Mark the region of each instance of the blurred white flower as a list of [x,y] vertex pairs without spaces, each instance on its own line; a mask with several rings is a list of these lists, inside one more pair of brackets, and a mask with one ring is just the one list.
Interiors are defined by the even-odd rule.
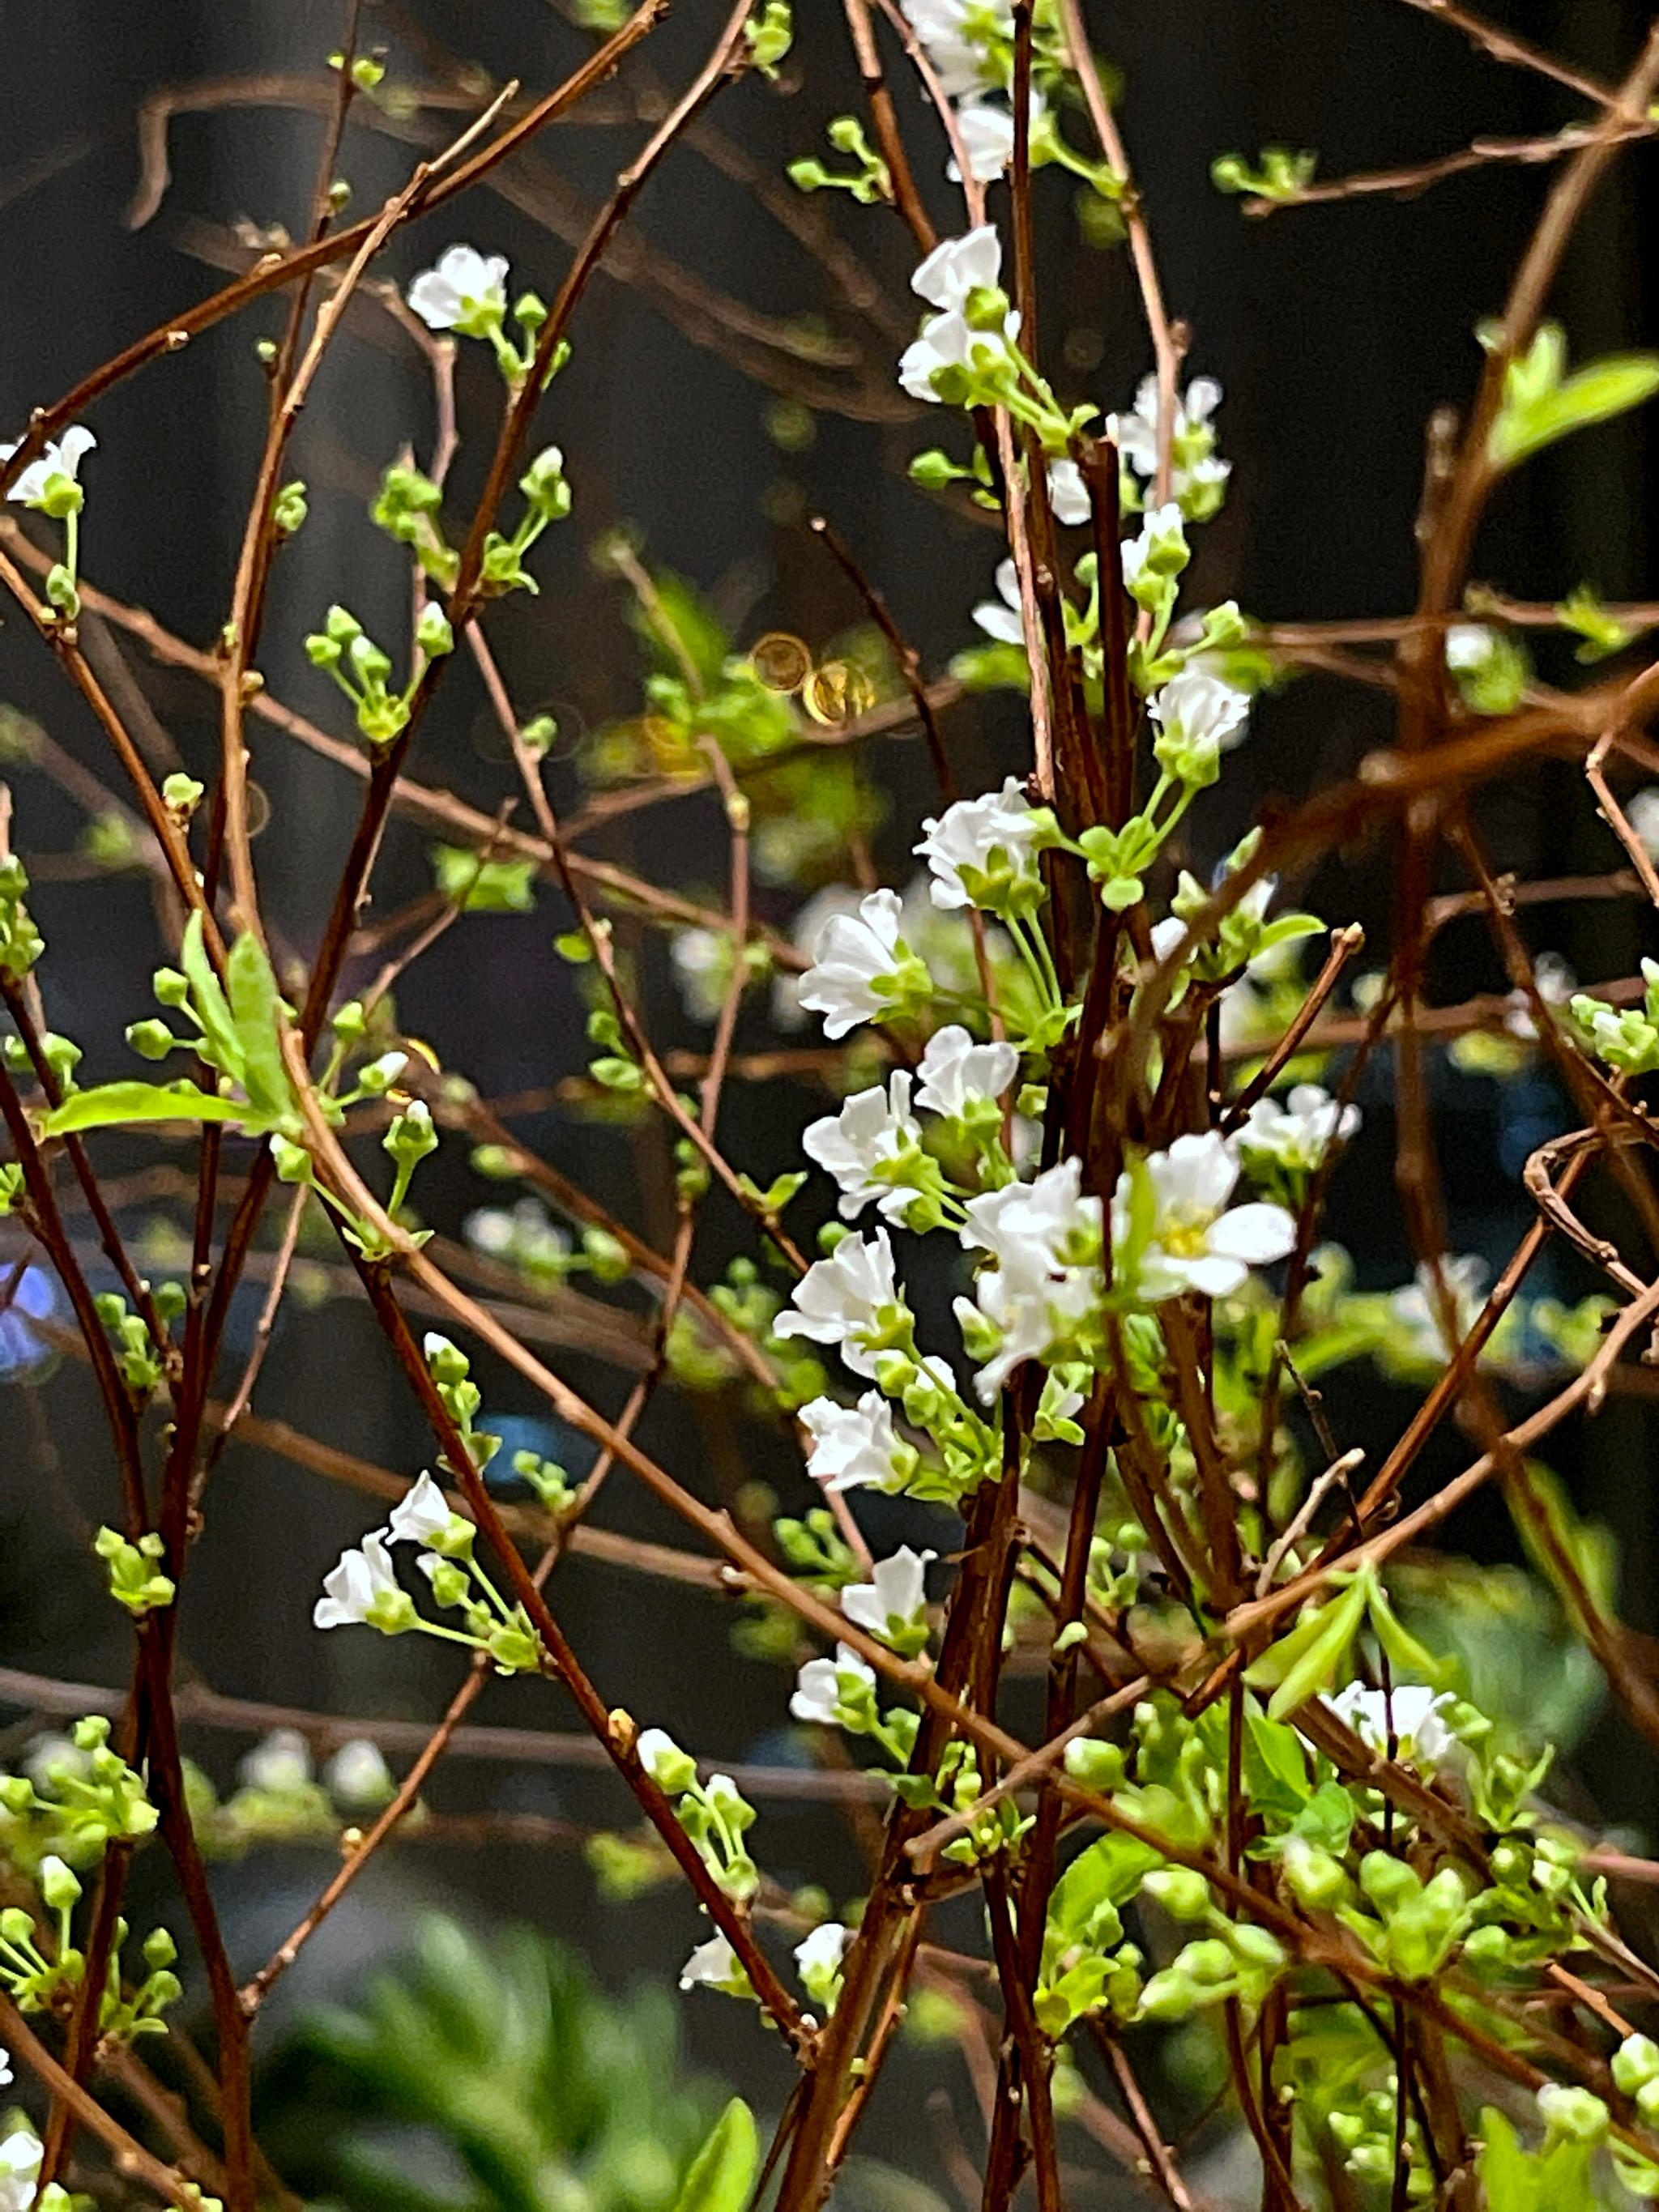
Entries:
[[283,1727],[271,1731],[240,1761],[238,1771],[240,1781],[249,1788],[279,1795],[293,1792],[312,1783],[313,1762],[308,1742],[298,1731]]
[[1659,860],[1659,786],[1648,786],[1633,795],[1626,806],[1626,817],[1650,859]]
[[1303,1084],[1292,1086],[1284,1103],[1266,1097],[1255,1103],[1238,1133],[1237,1145],[1248,1165],[1254,1154],[1294,1171],[1316,1171],[1333,1142],[1348,1143],[1360,1127],[1361,1110],[1352,1103],[1340,1105],[1319,1085]]
[[1391,1713],[1394,1734],[1401,1757],[1431,1765],[1443,1759],[1457,1741],[1442,1717],[1453,1701],[1450,1696],[1415,1684],[1395,1686],[1390,1695],[1352,1682],[1329,1700],[1333,1711],[1371,1749],[1387,1754]]
[[325,1765],[323,1782],[331,1799],[349,1808],[378,1808],[389,1802],[395,1793],[395,1781],[379,1745],[368,1739],[356,1738],[342,1744]]
[[1088,489],[1077,463],[1066,458],[1050,462],[1048,471],[1048,483],[1051,505],[1056,520],[1065,526],[1078,526],[1088,522],[1092,508]]
[[994,580],[1000,600],[979,602],[973,610],[973,620],[985,633],[997,641],[1017,646],[1024,646],[1022,605],[1016,565],[1011,557],[998,564]]

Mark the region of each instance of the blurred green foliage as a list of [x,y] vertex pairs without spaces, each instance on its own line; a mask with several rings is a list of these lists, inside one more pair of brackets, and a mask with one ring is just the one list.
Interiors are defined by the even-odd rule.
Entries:
[[260,2130],[279,2172],[309,2200],[369,2212],[668,2212],[720,2108],[714,2087],[685,2071],[673,1999],[664,1989],[640,1989],[622,1998],[602,1990],[577,1955],[524,1928],[479,1938],[452,1918],[433,1913],[417,1922],[409,1954],[369,1982],[358,2003],[313,2013],[262,2081]]

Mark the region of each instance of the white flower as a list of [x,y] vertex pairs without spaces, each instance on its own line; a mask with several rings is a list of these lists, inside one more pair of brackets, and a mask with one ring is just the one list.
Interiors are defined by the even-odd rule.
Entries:
[[1659,860],[1659,786],[1650,786],[1633,794],[1626,809],[1626,817],[1650,859]]
[[369,1622],[372,1612],[401,1610],[393,1601],[408,1601],[397,1582],[386,1546],[388,1531],[383,1528],[366,1534],[360,1548],[347,1548],[324,1583],[325,1595],[318,1600],[313,1610],[313,1623],[319,1629]]
[[1249,696],[1210,674],[1184,669],[1164,686],[1151,702],[1148,712],[1161,727],[1158,757],[1163,763],[1163,747],[1180,748],[1212,774],[1215,759],[1242,740],[1250,707]]
[[999,563],[994,580],[1000,602],[981,601],[973,610],[973,620],[988,635],[1000,642],[1023,647],[1024,640],[1021,599],[1016,565],[1011,557]]
[[26,2125],[0,2139],[0,2212],[28,2212],[37,2192],[43,2153],[42,2143]]
[[313,1775],[313,1762],[307,1741],[295,1729],[282,1727],[270,1732],[240,1761],[238,1771],[240,1780],[249,1788],[279,1795],[293,1792],[310,1784]]
[[1057,521],[1066,526],[1082,526],[1091,519],[1091,503],[1087,487],[1077,463],[1068,459],[1062,459],[1048,464],[1048,485],[1051,506]]
[[1153,925],[1149,934],[1153,962],[1161,965],[1188,935],[1187,923],[1179,916],[1171,915]]
[[[76,423],[67,428],[60,441],[46,442],[39,456],[25,467],[7,494],[10,501],[33,507],[41,503],[48,479],[58,474],[77,482],[80,460],[97,446],[96,437],[88,428]],[[18,447],[15,443],[0,444],[0,464],[9,461]]]
[[976,1358],[986,1348],[975,1340],[988,1331],[991,1352],[975,1381],[981,1400],[989,1405],[1012,1370],[1028,1358],[1039,1358],[1085,1317],[1097,1301],[1102,1282],[1097,1260],[1103,1212],[1098,1198],[1081,1194],[1081,1164],[1074,1158],[1058,1164],[1028,1183],[1018,1182],[969,1200],[960,1240],[966,1248],[987,1250],[997,1264],[977,1277],[974,1300],[957,1299],[955,1310]]
[[[1184,508],[1194,494],[1214,495],[1227,482],[1231,465],[1215,457],[1210,419],[1222,397],[1220,385],[1212,379],[1199,378],[1178,398],[1170,441],[1173,495]],[[1159,440],[1159,398],[1157,375],[1147,375],[1139,385],[1132,412],[1107,416],[1107,433],[1130,468],[1145,479],[1157,475]],[[1217,500],[1207,498],[1197,502],[1212,513]]]
[[866,1392],[854,1408],[825,1397],[816,1398],[801,1408],[799,1418],[812,1440],[807,1461],[807,1473],[828,1492],[842,1492],[868,1485],[884,1486],[894,1477],[896,1442],[891,1408],[878,1391]]
[[884,1228],[870,1237],[853,1233],[844,1237],[830,1257],[814,1263],[793,1291],[793,1306],[781,1313],[774,1326],[778,1336],[803,1336],[818,1343],[839,1346],[842,1360],[854,1373],[874,1380],[877,1358],[866,1342],[903,1303],[896,1284],[890,1237]]
[[482,317],[498,318],[506,311],[505,285],[509,264],[504,256],[484,257],[467,245],[456,245],[446,250],[435,268],[420,274],[410,285],[407,296],[409,306],[432,330],[441,331],[477,324]]
[[834,1660],[822,1657],[805,1662],[799,1670],[796,1691],[792,1695],[789,1710],[793,1718],[830,1725],[836,1724],[840,1693],[838,1676],[853,1676],[862,1687],[873,1693],[877,1684],[874,1672],[852,1647],[840,1643]]
[[[641,1765],[662,1790],[671,1796],[679,1796],[696,1781],[696,1763],[690,1754],[684,1751],[666,1731],[658,1727],[645,1729],[638,1738],[636,1751]],[[717,1780],[729,1784],[729,1778],[711,1778],[710,1789]]]
[[835,914],[825,922],[813,949],[813,965],[802,979],[799,994],[801,1006],[823,1015],[825,1036],[836,1041],[861,1023],[878,1019],[891,1004],[875,987],[894,975],[900,963],[900,899],[890,888],[868,894],[860,900],[856,915]]
[[840,1990],[842,1958],[852,1940],[852,1931],[842,1923],[826,1922],[816,1928],[795,1948],[793,1954],[800,1980],[811,1998],[827,2009],[832,2009]]
[[1361,1113],[1356,1104],[1340,1104],[1318,1085],[1304,1084],[1292,1086],[1284,1104],[1268,1097],[1255,1102],[1237,1139],[1244,1157],[1258,1154],[1283,1167],[1308,1173],[1317,1169],[1333,1142],[1349,1142],[1360,1127]]
[[1177,547],[1183,558],[1166,573],[1177,573],[1187,552],[1183,519],[1179,505],[1173,501],[1146,510],[1139,535],[1121,541],[1120,553],[1123,585],[1132,597],[1155,551],[1166,561],[1172,560]]
[[884,1641],[892,1633],[891,1623],[902,1629],[912,1626],[926,1604],[925,1572],[927,1565],[937,1556],[932,1550],[918,1553],[906,1546],[886,1559],[872,1564],[871,1582],[844,1586],[840,1594],[841,1609],[848,1620]]
[[962,878],[964,866],[981,877],[1008,868],[1020,879],[1036,875],[1035,848],[1039,825],[1018,779],[1009,776],[1000,792],[955,803],[940,817],[924,819],[924,837],[911,849],[927,862],[933,878],[930,887],[933,904],[949,911],[976,903]]
[[912,289],[935,308],[946,312],[962,307],[975,290],[995,287],[1000,276],[1000,243],[994,226],[981,225],[959,238],[942,240],[915,269],[911,280]]
[[1056,1164],[1030,1182],[1015,1182],[966,1201],[966,1221],[959,1234],[963,1248],[986,1249],[1002,1269],[1028,1276],[1054,1272],[1076,1261],[1079,1244],[1086,1250],[1099,1236],[1102,1215],[1100,1200],[1081,1194],[1081,1163],[1073,1158]]
[[1430,1766],[1444,1759],[1456,1740],[1442,1716],[1453,1701],[1449,1694],[1415,1685],[1396,1686],[1389,1696],[1353,1682],[1329,1700],[1334,1711],[1371,1749],[1387,1754],[1391,1711],[1394,1733],[1401,1755]]
[[395,1795],[395,1784],[386,1761],[378,1745],[368,1739],[357,1738],[343,1744],[329,1760],[324,1771],[324,1785],[334,1801],[347,1807],[368,1808],[383,1806]]
[[0,2087],[9,2086],[14,2077],[9,2052],[0,2048]]
[[746,1973],[725,1934],[718,1933],[692,1950],[679,1976],[679,1987],[684,1991],[700,1985],[734,1996],[747,1995],[750,1985]]
[[976,1044],[966,1029],[957,1024],[942,1026],[929,1039],[918,1070],[917,1105],[951,1118],[961,1119],[974,1102],[1000,1098],[1018,1073],[1019,1058],[1017,1048],[1005,1042]]
[[390,1515],[389,1529],[390,1540],[426,1543],[445,1530],[454,1517],[441,1490],[428,1471],[423,1471]]
[[915,1194],[911,1187],[882,1180],[877,1170],[920,1146],[921,1129],[908,1109],[912,1077],[904,1069],[892,1073],[887,1090],[876,1086],[848,1097],[839,1113],[813,1121],[803,1133],[802,1146],[807,1156],[833,1176],[842,1189],[839,1209],[843,1219],[854,1219],[872,1200],[887,1220],[902,1221]]
[[[1014,148],[1014,121],[1010,107],[981,100],[963,102],[957,109],[957,131],[968,161],[969,175],[977,182],[988,183],[999,178],[1012,161]],[[1030,130],[1033,138],[1045,116],[1044,104],[1034,91],[1030,100]],[[954,157],[947,163],[946,176],[952,184],[963,181],[960,166]]]
[[[1282,1259],[1296,1241],[1294,1219],[1282,1206],[1257,1202],[1227,1209],[1238,1172],[1237,1163],[1220,1134],[1211,1132],[1177,1138],[1167,1152],[1147,1154],[1141,1169],[1152,1184],[1155,1211],[1150,1242],[1140,1255],[1133,1288],[1136,1296],[1151,1304],[1191,1291],[1214,1297],[1230,1295],[1243,1285],[1249,1268]],[[1127,1170],[1120,1179],[1113,1206],[1114,1251],[1127,1247],[1133,1180]]]
[[947,97],[956,99],[979,88],[988,73],[985,49],[988,33],[994,30],[1005,38],[1012,35],[1012,0],[900,0],[904,15],[921,44]]
[[917,338],[907,348],[898,364],[898,380],[911,398],[937,404],[940,397],[933,380],[940,370],[950,368],[990,369],[1004,349],[1001,339],[1017,334],[1018,316],[1012,313],[1006,317],[1001,332],[977,329],[970,325],[962,311],[956,309],[928,318]]
[[[1000,177],[1013,158],[1014,120],[1009,110],[982,101],[965,103],[956,111],[958,131],[970,176],[978,182],[990,182]],[[962,169],[954,157],[947,163],[946,176],[953,183],[962,182]]]
[[795,1948],[793,1955],[804,1979],[808,1974],[837,1967],[851,1940],[851,1930],[842,1923],[830,1922],[819,1924]]
[[974,293],[997,287],[1000,272],[1000,244],[994,227],[983,224],[960,238],[943,240],[924,259],[912,276],[912,289],[941,312],[929,318],[899,362],[899,381],[912,397],[933,403],[939,398],[932,380],[937,370],[948,366],[963,367],[993,358],[1018,331],[1019,318],[1012,312],[1006,317],[1003,331],[976,330],[969,326],[963,312]]

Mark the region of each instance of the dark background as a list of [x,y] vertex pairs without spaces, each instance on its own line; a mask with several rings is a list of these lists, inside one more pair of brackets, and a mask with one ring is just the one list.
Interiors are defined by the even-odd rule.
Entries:
[[[1496,310],[1552,169],[1497,167],[1413,199],[1371,199],[1248,221],[1206,181],[1212,155],[1277,143],[1318,149],[1322,177],[1418,160],[1481,136],[1538,133],[1574,118],[1575,102],[1400,3],[1142,0],[1088,10],[1096,40],[1125,75],[1124,116],[1173,309],[1191,323],[1189,370],[1222,379],[1221,446],[1236,466],[1224,517],[1202,533],[1195,591],[1278,619],[1397,614],[1411,605],[1425,419],[1474,389],[1478,319]],[[803,524],[821,509],[854,546],[932,671],[964,643],[998,552],[990,532],[934,509],[903,480],[908,455],[955,428],[897,399],[890,332],[837,310],[830,328],[849,354],[803,453],[769,437],[769,392],[728,358],[739,319],[685,277],[780,325],[823,309],[818,272],[748,193],[683,149],[645,194],[632,233],[649,246],[646,298],[601,274],[578,312],[574,357],[540,417],[567,456],[577,509],[537,554],[543,594],[490,617],[515,697],[577,732],[637,705],[637,664],[619,590],[586,556],[605,526],[637,524],[647,554],[706,589],[742,639],[781,626],[821,642],[858,613]],[[240,263],[228,225],[304,222],[319,136],[316,112],[244,103],[171,121],[172,185],[144,228],[130,230],[139,106],[159,88],[319,76],[339,16],[330,4],[14,4],[0,96],[0,430]],[[200,644],[221,623],[264,411],[253,342],[281,326],[271,301],[121,386],[94,410],[83,573]],[[220,1691],[345,1711],[436,1715],[453,1674],[442,1653],[308,1628],[317,1580],[368,1509],[293,1468],[238,1449],[215,1484],[184,1620],[188,1662]],[[393,635],[407,586],[362,506],[401,442],[430,447],[426,372],[382,314],[353,311],[294,447],[313,519],[281,564],[263,662],[276,692],[337,731],[337,699],[297,645],[331,597]],[[0,1661],[93,1682],[122,1679],[125,1628],[96,1588],[69,1504],[101,1516],[112,1492],[81,1376],[0,1389]],[[728,1613],[700,1599],[596,1572],[578,1559],[560,1570],[561,1616],[604,1692],[713,1757],[781,1756],[782,1679],[732,1653]],[[385,1861],[285,1987],[284,2005],[353,1973],[416,1896],[455,1895],[574,1934],[611,1977],[678,1960],[700,1929],[677,1892],[623,1911],[599,1907],[579,1863],[524,1850],[465,1859],[412,1852]],[[575,1003],[549,940],[563,919],[550,895],[533,920],[479,920],[453,933],[400,992],[400,1015],[489,1094],[554,1080],[581,1056]],[[1639,416],[1545,455],[1500,493],[1474,568],[1524,597],[1556,598],[1585,577],[1612,599],[1650,590],[1649,434]],[[574,229],[644,133],[614,92],[605,122],[579,113],[469,201],[399,238],[390,264],[404,278],[465,237],[551,297]],[[52,882],[40,890],[52,1018],[111,1073],[160,947],[142,873]],[[428,1446],[372,1334],[339,1307],[286,1312],[258,1410],[412,1473]],[[1149,362],[1123,258],[1081,246],[1063,185],[1042,179],[1046,359],[1065,394],[1121,407]],[[1312,676],[1266,706],[1195,841],[1207,865],[1270,793],[1297,795],[1345,773],[1389,729],[1387,696]],[[1518,1164],[1560,1108],[1542,1076],[1510,1085],[1437,1076],[1455,1246],[1502,1258],[1526,1219]],[[398,76],[545,88],[575,64],[586,39],[538,0],[467,8],[415,0],[377,14]],[[257,852],[268,903],[294,945],[312,945],[355,817],[357,786],[258,724],[254,772],[273,811]],[[1644,239],[1652,172],[1639,149],[1604,187],[1553,301],[1578,357],[1656,338]],[[713,124],[767,180],[857,100],[837,9],[808,0],[782,88],[750,82],[722,98]],[[1637,1406],[1622,1397],[1554,1455],[1581,1504],[1619,1531],[1626,1618],[1653,1626],[1648,1429]],[[1569,765],[1534,768],[1484,806],[1496,857],[1527,875],[1611,866],[1615,857]],[[1379,1286],[1410,1272],[1393,1192],[1388,1078],[1368,1079],[1366,1134],[1339,1182],[1331,1226]],[[458,663],[421,735],[414,771],[493,807],[509,788],[471,669]],[[321,1856],[265,1853],[222,1877],[239,1966],[263,1957],[321,1880]],[[611,1133],[551,1121],[532,1133],[648,1234],[666,1241],[664,1179]],[[1508,7],[1507,24],[1616,79],[1645,28],[1630,0]],[[651,877],[719,891],[725,854],[714,815],[681,805],[604,846]],[[82,760],[102,766],[88,719],[15,618],[0,627],[0,692]],[[1612,1718],[1580,1750],[1570,1786],[1613,1820],[1652,1825],[1659,1808],[1651,1763]],[[714,1491],[762,1472],[799,1509],[799,1474],[745,1458],[665,1394],[644,1440]],[[1385,959],[1389,867],[1382,843],[1330,855],[1297,895],[1334,922],[1357,916]],[[1632,972],[1640,918],[1583,908],[1536,915],[1533,944],[1559,948],[1587,981]],[[434,1801],[621,1817],[604,1785],[456,1768]],[[784,1877],[855,1883],[856,1864],[828,1814],[766,1807],[763,1856]],[[131,653],[131,674],[185,765],[207,776],[217,745],[210,693]],[[762,1177],[788,1164],[808,1101],[781,1091],[733,1097],[731,1148]],[[698,2049],[777,2098],[783,2071],[747,2015],[696,1999],[684,2008]],[[622,81],[682,85],[715,34],[716,10],[684,0]],[[872,756],[895,798],[878,862],[896,881],[929,787],[917,749],[895,742]],[[908,236],[890,212],[813,203],[897,298],[910,264]],[[990,702],[952,722],[964,785],[1019,763],[1019,718]],[[460,497],[477,486],[496,390],[483,348],[462,348]],[[17,841],[29,855],[72,849],[82,817],[37,776],[20,775]],[[362,127],[342,161],[362,212],[407,174],[410,146]],[[1340,1431],[1387,1443],[1408,1410],[1400,1393],[1356,1382],[1334,1406]],[[1502,980],[1476,929],[1448,937],[1434,989],[1451,1000]],[[447,1226],[489,1197],[454,1147],[430,1168],[422,1205]],[[376,885],[386,911],[428,882],[420,836],[396,830]],[[484,1714],[566,1726],[552,1693],[508,1684]],[[656,969],[651,1002],[659,1042],[696,1042]],[[671,1534],[617,1480],[602,1516],[615,1525]],[[943,217],[948,206],[927,117],[915,114],[918,164]],[[486,1376],[489,1413],[533,1413],[509,1381]],[[220,1738],[191,1747],[223,1780],[243,1747]],[[620,1384],[577,1358],[572,1378],[614,1407]],[[1506,1549],[1496,1512],[1466,1524],[1471,1548]],[[883,2143],[902,2150],[907,2122],[895,2099]],[[1576,1296],[1589,1285],[1565,1270],[1537,1283]]]

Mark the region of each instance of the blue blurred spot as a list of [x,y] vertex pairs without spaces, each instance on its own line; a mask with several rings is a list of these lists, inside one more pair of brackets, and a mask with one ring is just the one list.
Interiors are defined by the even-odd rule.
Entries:
[[501,1438],[501,1447],[490,1466],[486,1477],[492,1490],[517,1493],[525,1488],[512,1469],[514,1454],[527,1451],[562,1466],[578,1482],[597,1454],[593,1443],[568,1425],[553,1418],[537,1414],[486,1412],[478,1417],[478,1425]]
[[0,1299],[10,1294],[0,1315],[0,1382],[20,1380],[49,1364],[52,1355],[51,1347],[29,1324],[31,1319],[47,1319],[53,1312],[57,1300],[50,1277],[40,1268],[29,1265],[15,1282],[7,1272],[0,1272]]

